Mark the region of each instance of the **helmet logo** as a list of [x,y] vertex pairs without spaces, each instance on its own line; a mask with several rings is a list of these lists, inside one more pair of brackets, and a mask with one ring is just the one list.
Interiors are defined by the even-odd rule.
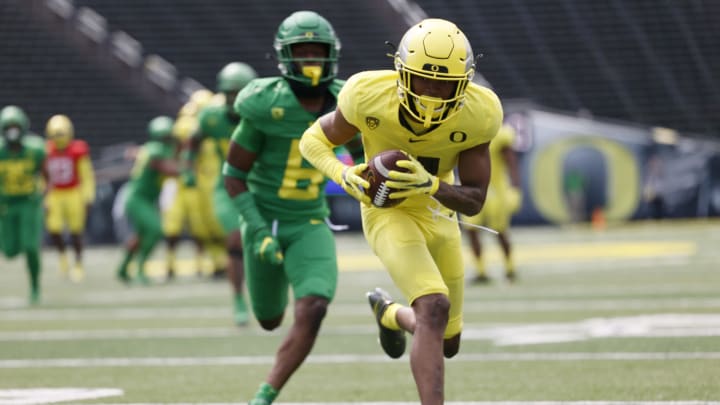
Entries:
[[426,71],[430,71],[436,73],[449,73],[449,69],[445,66],[433,64],[425,63],[427,64],[424,64],[422,69]]
[[283,119],[284,115],[284,108],[280,107],[273,107],[271,110],[271,114],[272,118],[276,120],[280,120]]
[[379,125],[379,119],[375,117],[366,117],[366,124],[369,129],[372,130],[376,129]]
[[315,37],[315,33],[311,31],[307,31],[306,33],[305,31],[305,37],[310,39]]

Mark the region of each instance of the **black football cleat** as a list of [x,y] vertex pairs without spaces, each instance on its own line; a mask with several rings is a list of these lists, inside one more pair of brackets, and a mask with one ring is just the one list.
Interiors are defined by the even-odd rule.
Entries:
[[381,320],[388,306],[393,303],[392,299],[387,292],[377,287],[375,290],[366,294],[372,311],[376,319],[379,329],[379,339],[381,346],[386,354],[390,357],[394,359],[400,358],[404,353],[406,346],[406,338],[404,330],[393,330],[382,325]]

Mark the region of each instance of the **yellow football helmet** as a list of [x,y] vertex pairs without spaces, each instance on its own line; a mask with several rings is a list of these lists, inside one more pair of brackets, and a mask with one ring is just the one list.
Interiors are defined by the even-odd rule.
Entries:
[[214,96],[213,92],[209,90],[205,89],[201,89],[192,93],[192,94],[186,103],[183,105],[178,113],[178,116],[195,116],[204,108],[210,104]]
[[[402,38],[395,56],[395,69],[399,72],[398,91],[400,102],[410,115],[421,122],[426,127],[446,121],[463,107],[466,87],[474,75],[474,58],[471,46],[463,32],[459,30],[455,24],[442,19],[425,19],[409,29]],[[413,77],[421,77],[429,79],[455,82],[454,94],[450,99],[445,99],[418,94],[413,91],[412,81]]]
[[67,147],[74,138],[74,128],[70,119],[64,115],[59,114],[53,116],[48,120],[45,131],[47,138],[53,141],[57,149],[63,149]]
[[184,115],[186,116],[179,116],[175,121],[173,127],[172,132],[175,137],[182,142],[186,141],[192,137],[196,133],[198,129],[198,121],[196,117],[190,116]]

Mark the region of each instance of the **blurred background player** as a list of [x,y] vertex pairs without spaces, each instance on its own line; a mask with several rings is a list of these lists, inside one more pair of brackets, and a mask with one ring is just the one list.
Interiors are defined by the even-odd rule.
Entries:
[[214,188],[213,192],[201,193],[209,212],[213,212],[214,218],[209,221],[215,229],[219,225],[223,232],[225,248],[228,256],[227,273],[233,289],[234,320],[237,325],[245,325],[249,319],[247,308],[243,294],[244,276],[243,254],[237,213],[224,187],[222,178],[219,174],[227,153],[231,136],[241,119],[232,107],[237,95],[257,74],[251,66],[241,62],[232,62],[223,67],[217,75],[217,92],[223,94],[225,103],[219,104],[212,103],[200,111],[199,118],[200,129],[197,136],[193,138],[191,152],[187,155],[191,166],[206,140],[212,141],[214,155],[217,159],[216,168],[218,174],[213,184]]
[[124,256],[117,272],[117,277],[122,281],[127,283],[131,280],[128,271],[128,267],[134,256],[138,253],[137,264],[137,280],[145,284],[149,282],[145,272],[145,264],[157,242],[163,238],[161,219],[158,207],[158,201],[163,181],[168,177],[177,176],[180,172],[176,154],[177,143],[172,135],[174,122],[172,118],[165,116],[159,116],[150,121],[148,128],[148,132],[150,140],[141,147],[136,156],[129,183],[125,205],[125,213],[134,231],[133,237],[126,243]]
[[[165,181],[161,197],[162,215],[163,230],[167,244],[166,263],[168,279],[172,279],[176,273],[176,252],[182,233],[186,229],[195,246],[194,269],[198,276],[203,275],[203,258],[206,246],[210,246],[209,250],[213,252],[213,272],[217,264],[224,269],[228,260],[224,257],[223,232],[216,220],[209,221],[213,209],[207,204],[203,204],[203,195],[211,194],[219,172],[217,158],[214,153],[203,152],[203,147],[212,149],[211,141],[200,146],[201,151],[195,160],[194,165],[178,177]],[[179,143],[178,154],[183,155],[191,146],[191,140],[197,133],[199,126],[197,117],[201,109],[210,104],[214,95],[211,91],[203,89],[194,92],[188,101],[180,110],[173,128],[173,134]],[[220,242],[219,248],[210,245],[218,246]]]
[[497,238],[503,253],[505,274],[508,281],[514,281],[516,276],[509,231],[512,215],[520,209],[522,197],[519,170],[516,154],[512,147],[515,140],[515,129],[506,123],[501,128],[491,142],[489,148],[491,159],[491,176],[485,203],[480,213],[471,217],[463,217],[463,221],[471,225],[463,225],[468,236],[473,256],[476,274],[472,282],[479,283],[488,283],[489,279],[487,275],[483,254],[481,230],[473,225],[486,226],[498,232]]
[[6,258],[13,258],[22,252],[26,256],[30,285],[29,304],[37,304],[40,299],[40,274],[41,270],[40,251],[43,223],[42,198],[42,181],[46,176],[44,165],[46,154],[44,140],[40,137],[29,132],[29,119],[23,110],[16,106],[6,106],[0,112],[0,207],[0,246]]
[[[62,275],[67,276],[69,272],[72,281],[79,282],[84,278],[84,270],[82,262],[83,240],[88,211],[95,198],[95,178],[88,146],[84,140],[74,139],[74,128],[70,119],[64,115],[54,115],[48,120],[45,131],[47,139],[46,146],[47,153],[46,166],[48,175],[47,192],[45,199],[46,217],[46,228],[53,244],[59,252],[59,264]],[[70,273],[63,232],[67,229],[70,234],[70,238],[75,254],[75,263]]]
[[290,289],[294,298],[292,324],[277,351],[274,364],[252,400],[250,405],[267,405],[273,402],[282,388],[302,364],[314,345],[329,304],[335,296],[338,269],[334,239],[327,220],[329,211],[325,195],[325,176],[303,159],[298,146],[301,135],[318,117],[334,109],[343,81],[336,79],[340,44],[330,23],[316,12],[298,11],[287,17],[280,25],[275,37],[274,46],[281,76],[253,80],[237,97],[235,108],[243,118],[233,135],[229,155],[223,169],[226,187],[241,217],[248,285],[253,312],[264,330],[273,330],[281,326],[287,308]]

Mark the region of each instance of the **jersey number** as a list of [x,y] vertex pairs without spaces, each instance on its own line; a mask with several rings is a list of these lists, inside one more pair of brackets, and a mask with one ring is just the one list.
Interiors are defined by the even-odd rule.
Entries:
[[303,168],[302,163],[303,159],[299,149],[299,140],[295,139],[291,143],[285,170],[281,186],[278,191],[278,196],[285,199],[308,200],[318,199],[320,190],[320,185],[324,179],[323,174],[313,168]]

